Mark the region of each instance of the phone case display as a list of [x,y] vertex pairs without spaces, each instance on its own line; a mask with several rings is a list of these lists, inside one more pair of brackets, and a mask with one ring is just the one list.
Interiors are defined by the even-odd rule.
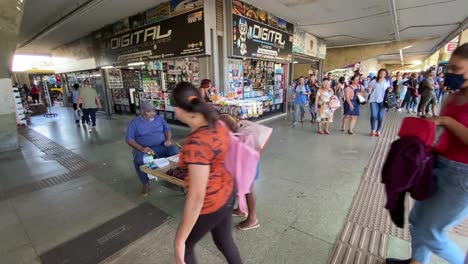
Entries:
[[118,69],[108,69],[107,71],[109,86],[110,89],[122,89],[123,87],[122,72]]
[[242,119],[256,118],[268,112],[281,111],[283,106],[284,88],[284,72],[282,64],[267,61],[247,60],[242,61],[230,60],[228,66],[228,82],[227,101],[223,101],[215,106],[219,111],[237,116]]
[[127,89],[131,89],[133,88],[137,90],[137,91],[141,91],[142,90],[141,83],[141,75],[140,71],[130,70],[122,70],[121,73],[122,71],[123,88]]
[[129,92],[128,89],[111,89],[112,96],[114,104],[114,105],[129,106],[130,104],[129,96]]
[[[200,86],[199,71],[199,63],[197,58],[187,58],[185,59],[171,60],[153,61],[146,63],[146,70],[141,71],[141,85],[142,89],[139,93],[140,100],[147,100],[152,101],[157,110],[172,112],[174,111],[174,107],[170,105],[170,99],[173,90],[178,83],[183,81],[190,82],[196,86]],[[173,115],[169,118],[176,119]]]

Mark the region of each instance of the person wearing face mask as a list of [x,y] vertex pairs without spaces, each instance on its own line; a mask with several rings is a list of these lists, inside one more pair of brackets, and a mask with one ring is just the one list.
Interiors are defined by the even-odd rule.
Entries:
[[141,114],[135,118],[129,123],[126,134],[126,143],[133,148],[133,158],[135,169],[143,186],[142,190],[142,194],[146,196],[150,190],[148,175],[140,170],[140,166],[144,164],[143,159],[145,154],[151,153],[158,158],[163,158],[172,156],[178,154],[179,151],[177,147],[172,144],[172,135],[171,130],[164,119],[161,116],[157,115],[153,104],[148,101],[143,101],[141,109]]
[[437,125],[443,127],[444,131],[434,149],[437,154],[434,166],[434,174],[436,186],[436,191],[428,200],[416,201],[409,218],[411,236],[412,258],[407,260],[386,259],[387,264],[429,264],[431,252],[452,264],[465,264],[465,253],[452,241],[447,237],[447,231],[468,218],[468,42],[455,49],[449,62],[445,82],[446,87],[454,92],[443,102],[440,117],[427,118]]

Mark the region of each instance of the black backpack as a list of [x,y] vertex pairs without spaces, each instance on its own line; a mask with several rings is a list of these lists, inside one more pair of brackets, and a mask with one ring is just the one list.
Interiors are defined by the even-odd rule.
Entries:
[[396,108],[398,104],[396,96],[394,92],[393,91],[391,92],[387,91],[384,98],[384,107],[388,109]]

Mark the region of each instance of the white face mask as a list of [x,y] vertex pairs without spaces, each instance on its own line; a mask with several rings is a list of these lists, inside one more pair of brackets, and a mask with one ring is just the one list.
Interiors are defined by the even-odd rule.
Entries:
[[155,118],[153,117],[151,118],[147,121],[151,122],[155,120]]

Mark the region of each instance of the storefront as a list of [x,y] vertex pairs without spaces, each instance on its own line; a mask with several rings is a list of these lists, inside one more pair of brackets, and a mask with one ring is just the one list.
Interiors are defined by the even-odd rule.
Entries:
[[323,59],[325,59],[326,53],[326,45],[324,40],[319,39],[311,34],[302,30],[300,30],[296,27],[294,32],[293,51],[293,71],[292,75],[294,80],[301,76],[306,76],[315,75],[320,81],[322,78]]
[[141,100],[151,101],[162,116],[168,120],[177,120],[169,99],[176,84],[182,81],[188,81],[198,87],[200,83],[200,75],[206,76],[208,74],[201,72],[200,64],[205,63],[208,53],[206,40],[205,19],[203,1],[197,1],[188,8],[181,10],[171,2],[163,3],[152,9],[137,15],[127,18],[94,33],[96,64],[104,70],[106,84],[110,94],[112,109],[115,113],[126,114],[133,114],[138,113]]
[[241,1],[234,0],[229,2],[226,9],[228,53],[229,59],[227,67],[227,85],[224,96],[218,102],[214,102],[216,107],[221,111],[236,115],[243,119],[260,117],[275,113],[281,113],[285,111],[285,92],[290,64],[292,60],[292,50],[294,25],[267,12]]
[[67,94],[70,95],[74,84],[78,84],[82,87],[85,80],[89,80],[91,85],[96,91],[99,97],[102,104],[102,108],[98,110],[101,112],[109,113],[109,107],[107,98],[107,94],[105,88],[102,76],[101,70],[97,69],[92,69],[94,70],[89,70],[76,72],[64,73],[63,75],[67,82],[66,88],[68,89]]

